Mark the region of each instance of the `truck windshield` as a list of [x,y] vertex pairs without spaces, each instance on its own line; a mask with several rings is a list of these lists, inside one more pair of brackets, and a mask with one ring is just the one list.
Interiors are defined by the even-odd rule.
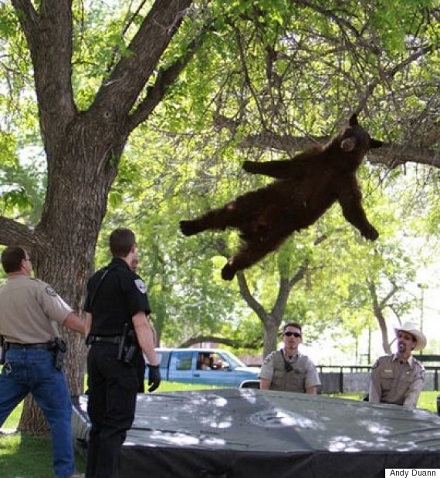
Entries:
[[234,368],[237,367],[244,367],[246,366],[242,361],[232,354],[226,351],[222,351],[222,354],[228,362],[234,366]]

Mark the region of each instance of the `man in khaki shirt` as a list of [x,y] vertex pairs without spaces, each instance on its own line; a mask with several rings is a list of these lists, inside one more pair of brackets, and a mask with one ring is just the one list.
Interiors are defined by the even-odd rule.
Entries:
[[299,323],[290,322],[283,326],[283,348],[271,353],[264,359],[260,373],[260,390],[277,390],[311,394],[316,394],[320,381],[315,365],[308,357],[299,353],[298,348],[302,341],[302,329]]
[[0,335],[4,337],[6,346],[5,360],[0,376],[0,428],[15,407],[30,393],[42,410],[51,428],[53,456],[53,466],[56,478],[71,478],[75,476],[75,467],[71,428],[71,418],[72,408],[70,396],[61,361],[55,361],[56,341],[60,337],[59,326],[84,334],[85,330],[84,323],[50,286],[44,282],[31,277],[32,263],[27,250],[19,246],[8,246],[1,255],[1,263],[8,277],[5,285],[0,288]]
[[377,359],[372,367],[370,379],[369,396],[369,401],[373,403],[384,403],[402,405],[410,410],[416,407],[419,396],[423,388],[425,379],[425,370],[423,366],[412,354],[413,351],[422,350],[426,345],[427,341],[425,335],[419,330],[415,324],[411,322],[407,322],[399,328],[395,329],[397,341],[397,352],[392,355],[383,356]]

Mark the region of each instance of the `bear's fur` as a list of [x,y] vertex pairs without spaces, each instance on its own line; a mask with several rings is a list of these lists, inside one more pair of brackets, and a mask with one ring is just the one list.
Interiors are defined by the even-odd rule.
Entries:
[[244,170],[253,174],[262,174],[278,179],[265,187],[242,195],[220,208],[212,210],[193,220],[180,221],[180,228],[183,234],[190,236],[206,230],[223,230],[228,227],[237,229],[241,232],[242,245],[238,253],[230,258],[222,270],[222,278],[231,281],[236,272],[252,266],[270,252],[276,250],[291,233],[309,227],[337,200],[341,206],[343,214],[347,221],[354,225],[366,239],[377,240],[379,233],[369,222],[361,203],[361,192],[356,176],[356,172],[365,154],[372,148],[379,148],[383,143],[370,137],[359,124],[355,113],[341,132],[333,137],[325,144],[312,147],[288,160],[262,162],[245,161],[243,165]]

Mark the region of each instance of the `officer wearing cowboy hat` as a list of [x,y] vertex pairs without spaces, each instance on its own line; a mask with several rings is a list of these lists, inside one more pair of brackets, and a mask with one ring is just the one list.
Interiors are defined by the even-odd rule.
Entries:
[[369,401],[373,403],[384,403],[402,405],[409,409],[415,409],[420,393],[423,389],[425,378],[425,370],[423,366],[412,354],[413,351],[421,350],[427,345],[427,340],[425,336],[417,327],[413,322],[406,322],[400,327],[395,329],[397,344],[397,352],[391,355],[382,356],[376,360],[372,367],[370,379],[369,396]]

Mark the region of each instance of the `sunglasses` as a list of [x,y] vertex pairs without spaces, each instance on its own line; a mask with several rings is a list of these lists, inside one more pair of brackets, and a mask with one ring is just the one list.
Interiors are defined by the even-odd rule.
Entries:
[[294,336],[296,338],[300,338],[301,336],[301,334],[296,332],[285,332],[284,335],[288,337]]

